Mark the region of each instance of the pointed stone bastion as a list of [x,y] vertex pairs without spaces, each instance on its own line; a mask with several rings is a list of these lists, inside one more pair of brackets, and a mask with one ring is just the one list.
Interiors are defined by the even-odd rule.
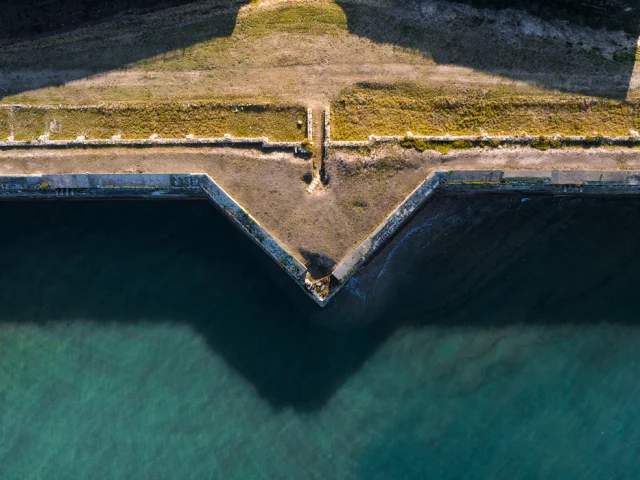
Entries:
[[[473,169],[467,166],[457,170],[429,169],[413,189],[390,208],[382,219],[372,217],[376,227],[365,232],[366,223],[357,218],[359,210],[370,208],[362,204],[371,204],[373,210],[388,203],[377,198],[375,192],[370,190],[359,203],[345,200],[329,190],[340,187],[340,176],[336,178],[336,186],[321,187],[321,193],[310,195],[305,192],[305,183],[298,178],[300,197],[321,204],[316,211],[308,208],[290,212],[289,218],[279,219],[265,211],[272,201],[278,201],[288,208],[298,200],[286,200],[282,191],[271,188],[268,176],[262,179],[266,187],[257,183],[251,188],[241,188],[242,174],[224,175],[224,168],[204,173],[97,173],[69,174],[56,171],[73,168],[72,164],[79,161],[78,154],[47,157],[40,154],[35,157],[22,154],[2,155],[3,174],[0,178],[0,199],[39,198],[81,199],[94,198],[207,198],[266,253],[319,305],[324,306],[380,248],[384,245],[425,202],[438,192],[460,194],[476,193],[590,195],[640,195],[640,170],[586,169],[577,170]],[[313,241],[305,243],[301,238],[317,235],[315,246],[336,238],[336,244],[311,254],[303,247],[314,245]],[[273,170],[281,163],[290,167],[296,163],[278,156],[267,160]],[[344,218],[340,203],[349,205],[354,220],[339,227]],[[162,162],[162,152],[151,155],[157,168],[178,168]],[[221,184],[226,184],[244,199],[243,205]],[[606,165],[607,152],[599,152],[599,164]],[[147,170],[144,157],[136,158],[142,171]],[[118,156],[108,155],[113,167],[118,168]],[[43,168],[53,173],[34,174],[30,170]],[[193,165],[194,159],[185,154],[184,165]],[[629,151],[629,161],[634,163],[637,155]],[[225,163],[217,153],[212,162]],[[388,182],[398,176],[397,172],[383,180]],[[297,223],[297,214],[309,214]],[[125,160],[131,165],[131,155],[141,155],[128,153]],[[98,160],[93,168],[104,168]],[[392,201],[396,192],[388,191]],[[359,226],[360,238],[353,226]],[[258,155],[253,161],[261,163]],[[332,258],[339,258],[332,265]],[[353,189],[359,189],[356,181]],[[214,180],[216,172],[220,179]]]

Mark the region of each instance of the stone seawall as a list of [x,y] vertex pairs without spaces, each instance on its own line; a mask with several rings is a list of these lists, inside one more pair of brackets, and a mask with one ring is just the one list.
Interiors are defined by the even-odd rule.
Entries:
[[334,269],[331,280],[332,288],[321,304],[326,304],[406,223],[435,193],[475,194],[496,193],[518,195],[528,195],[543,194],[576,196],[633,196],[640,195],[640,171],[552,170],[518,170],[512,171],[484,170],[468,170],[464,171],[434,171],[412,192],[404,200],[363,242]]
[[312,280],[305,266],[226,192],[206,174],[71,174],[0,176],[0,200],[49,198],[53,199],[76,198],[207,198],[266,253],[320,306],[324,306],[406,223],[435,193],[476,194],[496,193],[501,194],[532,195],[536,194],[602,196],[640,195],[640,171],[552,170],[467,170],[463,171],[434,171],[394,209],[366,239],[359,245],[337,266],[329,277],[321,280]]
[[206,198],[273,259],[314,300],[319,301],[305,282],[307,271],[306,267],[294,256],[268,231],[262,226],[222,188],[206,174],[56,174],[48,175],[0,176],[0,200],[25,199],[53,199],[138,198]]

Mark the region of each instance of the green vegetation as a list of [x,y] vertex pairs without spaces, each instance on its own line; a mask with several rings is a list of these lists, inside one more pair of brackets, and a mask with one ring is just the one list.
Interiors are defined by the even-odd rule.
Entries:
[[481,147],[497,148],[501,145],[501,141],[499,140],[493,139],[491,140],[485,141],[481,141],[480,144]]
[[[158,55],[142,55],[142,60],[135,62],[135,68],[154,70],[194,70],[215,68],[221,60],[228,56],[238,57],[238,63],[252,63],[256,60],[270,58],[278,51],[286,56],[291,55],[290,61],[301,62],[301,58],[293,58],[294,50],[287,48],[266,51],[262,45],[267,36],[285,36],[288,42],[296,42],[293,38],[309,40],[309,36],[327,36],[348,35],[347,19],[342,9],[335,3],[323,2],[316,5],[291,5],[274,9],[258,7],[238,16],[232,32],[229,36],[210,38],[186,48],[177,48]],[[169,36],[180,37],[180,32],[168,31]]]
[[412,137],[405,137],[400,143],[401,147],[408,149],[413,148],[421,152],[428,150],[432,150],[437,151],[443,154],[447,154],[451,149],[452,147],[450,143],[429,142],[419,139]]
[[276,33],[302,33],[306,35],[335,35],[348,33],[347,20],[343,10],[337,4],[326,3],[319,5],[295,5],[274,9],[263,9],[238,18],[234,31],[234,35],[241,36],[264,36]]
[[10,134],[9,111],[8,109],[0,109],[0,141],[5,141]]
[[473,143],[471,141],[467,140],[457,140],[453,142],[452,143],[452,148],[457,149],[464,149],[471,148],[473,147]]
[[235,15],[227,9],[202,4],[161,11],[130,19],[102,22],[87,28],[37,38],[31,43],[3,44],[0,35],[0,68],[40,68],[63,69],[85,68],[96,71],[133,67],[154,70],[207,70],[225,63],[224,57],[232,55],[239,64],[248,60],[244,55],[261,54],[259,44],[266,37],[276,35],[295,35],[303,38],[312,35],[325,36],[348,35],[347,19],[340,5],[327,1],[313,4],[289,5],[277,8],[265,8],[260,5],[253,5]]
[[447,154],[452,149],[466,149],[471,148],[474,146],[472,142],[468,140],[457,140],[453,142],[439,142],[427,141],[413,137],[404,137],[399,144],[404,148],[408,149],[413,148],[421,152],[428,150],[432,150],[437,151],[443,154]]
[[304,149],[310,152],[312,151],[313,147],[313,142],[308,138],[304,138],[301,144]]
[[[118,134],[127,139],[145,139],[156,133],[161,138],[184,138],[190,134],[200,138],[222,137],[226,132],[236,137],[261,137],[266,136],[275,141],[298,141],[304,139],[305,108],[296,106],[250,105],[193,104],[188,105],[164,104],[148,105],[124,104],[126,105],[48,109],[43,107],[16,108],[14,114],[15,140],[33,140],[48,132],[52,140],[70,140],[82,135],[89,139],[108,139]],[[304,123],[302,129],[298,125],[299,119]]]
[[635,104],[612,100],[572,95],[543,95],[517,96],[509,92],[473,93],[444,95],[412,84],[387,85],[363,83],[347,91],[337,100],[332,103],[332,135],[335,140],[364,140],[372,133],[376,135],[397,135],[409,130],[418,135],[480,135],[484,133],[491,135],[589,135],[595,132],[599,134],[625,136],[640,123]]
[[17,107],[14,111],[13,117],[14,139],[19,141],[32,140],[36,139],[41,135],[47,133],[48,129],[46,118],[46,112],[44,109],[36,108],[23,109]]
[[558,149],[563,148],[563,143],[559,140],[546,138],[544,137],[540,137],[532,141],[530,145],[535,148],[541,151],[545,151],[550,149]]

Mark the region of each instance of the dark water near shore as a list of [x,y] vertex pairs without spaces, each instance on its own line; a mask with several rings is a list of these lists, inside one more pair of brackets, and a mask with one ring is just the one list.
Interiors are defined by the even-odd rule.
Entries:
[[640,470],[640,319],[638,312],[640,257],[640,201],[635,199],[443,198],[433,202],[324,310],[317,309],[271,262],[206,202],[0,203],[0,479],[470,479],[483,478],[636,479]]

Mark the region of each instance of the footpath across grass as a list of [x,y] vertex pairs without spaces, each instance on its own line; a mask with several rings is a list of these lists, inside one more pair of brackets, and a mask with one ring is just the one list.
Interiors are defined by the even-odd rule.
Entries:
[[[156,133],[159,138],[184,138],[188,135],[203,138],[218,138],[230,133],[233,137],[267,137],[273,141],[303,141],[306,131],[306,110],[303,106],[280,105],[227,105],[210,103],[184,105],[168,104],[146,105],[129,104],[106,106],[91,106],[54,108],[43,106],[14,107],[13,122],[15,140],[36,140],[40,135],[49,134],[52,140],[71,140],[83,135],[87,139],[111,139],[115,134],[124,139],[146,139]],[[8,109],[0,109],[0,135],[3,131],[3,118],[6,118],[8,131]]]
[[443,94],[409,84],[384,85],[380,84],[361,83],[343,93],[331,106],[332,140],[366,140],[370,134],[381,135],[403,135],[409,130],[415,135],[437,136],[442,135],[583,135],[588,136],[599,135],[626,136],[639,128],[638,104],[599,98],[570,95],[539,95],[525,96],[501,91],[466,94]]

